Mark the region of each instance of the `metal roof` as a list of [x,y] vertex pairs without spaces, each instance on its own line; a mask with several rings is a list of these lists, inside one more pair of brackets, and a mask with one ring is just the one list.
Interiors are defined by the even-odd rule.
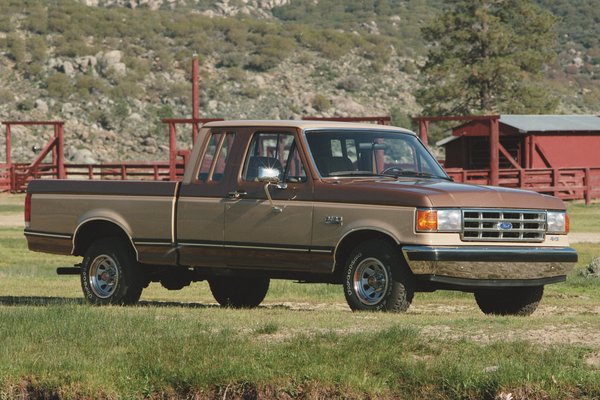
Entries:
[[447,144],[460,138],[460,136],[449,136],[436,142],[437,147],[438,146],[442,146]]
[[576,131],[600,131],[600,117],[592,115],[500,115],[500,123],[516,128],[522,133],[534,131],[539,132]]

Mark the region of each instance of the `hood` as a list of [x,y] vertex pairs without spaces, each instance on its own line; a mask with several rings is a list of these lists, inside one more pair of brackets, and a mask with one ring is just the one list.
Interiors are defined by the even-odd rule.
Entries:
[[344,202],[357,202],[371,204],[393,205],[423,207],[474,208],[552,209],[559,210],[565,209],[564,203],[560,199],[530,191],[500,187],[474,185],[457,183],[438,179],[403,178],[397,180],[391,179],[346,179],[330,180],[324,186],[330,187],[329,193],[337,192],[343,197],[352,201],[336,200]]

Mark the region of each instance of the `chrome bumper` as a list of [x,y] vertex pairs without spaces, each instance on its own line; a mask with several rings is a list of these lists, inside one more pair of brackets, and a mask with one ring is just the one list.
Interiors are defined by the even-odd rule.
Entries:
[[577,254],[574,248],[566,247],[555,248],[543,247],[475,246],[448,247],[419,246],[403,246],[402,251],[409,266],[415,275],[423,275],[465,279],[488,280],[492,281],[499,280],[535,280],[565,276],[573,267],[577,260]]

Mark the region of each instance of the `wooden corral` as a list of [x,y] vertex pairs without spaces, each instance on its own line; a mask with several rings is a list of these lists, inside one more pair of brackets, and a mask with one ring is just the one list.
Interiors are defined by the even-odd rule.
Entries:
[[[464,123],[452,129],[452,135],[438,142],[447,151],[444,165],[449,174],[457,181],[471,183],[497,185],[522,188],[555,195],[564,199],[585,199],[588,203],[594,198],[600,198],[600,117],[586,115],[499,115],[482,117],[459,117]],[[424,127],[422,120],[428,121],[433,119],[422,118],[420,126]]]

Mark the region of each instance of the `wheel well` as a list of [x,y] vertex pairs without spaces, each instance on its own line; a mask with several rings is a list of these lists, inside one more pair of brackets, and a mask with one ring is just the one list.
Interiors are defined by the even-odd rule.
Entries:
[[397,243],[392,237],[387,234],[378,231],[370,230],[360,230],[352,233],[343,238],[336,249],[335,256],[334,279],[337,281],[341,282],[345,261],[352,251],[361,243],[367,241],[376,239],[386,241],[395,246]]
[[121,239],[134,250],[133,245],[129,237],[123,229],[118,225],[112,222],[104,220],[95,220],[86,223],[77,230],[74,242],[74,255],[83,256],[93,242],[99,239],[109,237],[116,237]]

